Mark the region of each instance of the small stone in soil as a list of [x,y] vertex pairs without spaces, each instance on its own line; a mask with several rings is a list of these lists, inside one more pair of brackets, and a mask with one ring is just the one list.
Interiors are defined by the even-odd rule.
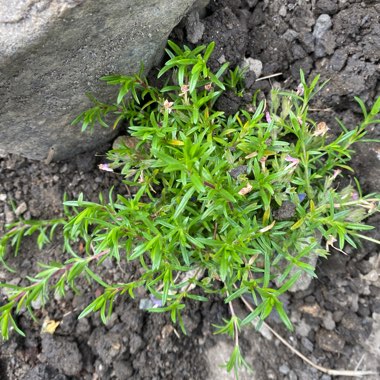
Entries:
[[311,329],[311,327],[302,319],[296,327],[296,333],[301,336],[304,337],[306,337],[309,333]]
[[287,364],[282,364],[279,368],[279,372],[282,374],[286,375],[288,374],[290,370]]
[[260,60],[249,57],[250,58],[244,58],[244,62],[243,62],[242,66],[246,68],[250,71],[254,72],[256,76],[256,78],[259,78],[260,77],[262,72],[263,66],[262,62]]
[[326,311],[325,315],[323,319],[323,325],[326,330],[330,330],[331,331],[335,329],[336,325],[334,320],[333,319],[332,313],[330,311]]
[[308,350],[308,351],[313,352],[314,348],[314,345],[313,344],[308,338],[304,337],[301,340],[302,345]]
[[4,208],[5,220],[6,224],[10,224],[10,223],[14,222],[14,215],[12,211],[11,211],[7,205],[5,205]]
[[342,339],[339,335],[332,331],[328,331],[324,329],[320,329],[317,333],[316,336],[316,340],[317,344],[322,350],[335,353],[341,353],[343,350],[345,343],[344,339]]
[[15,213],[17,217],[18,217],[23,214],[27,211],[27,206],[25,202],[23,202],[16,208]]
[[200,21],[199,14],[197,11],[192,11],[188,16],[185,21],[185,25],[187,36],[188,39],[191,43],[196,44],[201,40],[204,32],[205,27],[204,24]]
[[370,282],[376,282],[378,280],[379,276],[377,270],[373,269],[367,275],[363,276],[363,279]]

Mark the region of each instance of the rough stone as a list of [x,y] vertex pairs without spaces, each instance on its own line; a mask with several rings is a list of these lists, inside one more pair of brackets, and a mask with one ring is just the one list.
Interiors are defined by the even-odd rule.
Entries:
[[33,159],[50,159],[59,160],[102,145],[113,137],[116,132],[96,127],[93,133],[81,133],[79,127],[70,125],[73,119],[91,105],[84,93],[89,92],[105,101],[112,99],[117,89],[100,85],[99,78],[110,73],[133,73],[139,70],[142,61],[147,70],[161,57],[167,37],[172,29],[190,9],[195,0],[132,0],[128,1],[84,0],[0,0],[0,100],[1,104],[0,151],[20,154]]
[[199,13],[198,11],[194,11],[190,13],[185,22],[185,25],[188,39],[191,43],[196,44],[200,41],[203,35],[205,29],[204,25],[200,20]]
[[316,335],[316,340],[319,347],[325,351],[336,353],[338,353],[342,352],[345,344],[345,341],[339,335],[332,331],[328,331],[323,329],[320,329]]
[[337,49],[332,56],[330,61],[330,65],[331,69],[338,72],[342,70],[347,61],[348,55],[346,51],[342,49]]
[[299,322],[296,326],[296,332],[299,336],[303,337],[307,337],[311,329],[310,325],[307,324],[304,319],[303,319],[299,321]]
[[16,208],[15,212],[16,216],[19,216],[23,214],[27,211],[27,204],[24,202],[23,202]]
[[317,10],[322,13],[329,14],[331,15],[336,13],[339,10],[338,5],[336,0],[319,0],[316,4]]
[[314,27],[313,34],[315,41],[315,56],[318,58],[323,57],[327,54],[331,54],[334,52],[335,44],[335,40],[334,36],[330,31],[332,25],[332,21],[330,16],[326,14],[322,14],[318,18]]
[[326,14],[321,14],[318,18],[314,27],[313,34],[314,38],[317,40],[321,38],[332,26],[332,21],[330,16]]
[[287,364],[282,364],[279,368],[279,372],[282,374],[286,375],[288,374],[290,370]]
[[323,325],[326,330],[330,330],[331,331],[335,329],[336,325],[331,312],[326,312],[326,313],[323,319]]
[[245,67],[250,71],[254,72],[257,78],[259,78],[262,72],[263,66],[262,62],[260,60],[251,58],[252,57],[249,57],[244,59],[243,67]]
[[310,352],[313,352],[314,348],[314,347],[313,343],[308,339],[309,338],[303,337],[301,340],[302,345]]

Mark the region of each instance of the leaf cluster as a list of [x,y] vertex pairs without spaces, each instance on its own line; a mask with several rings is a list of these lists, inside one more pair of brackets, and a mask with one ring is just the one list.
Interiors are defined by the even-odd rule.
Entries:
[[[228,370],[246,364],[240,353],[237,336],[241,328],[258,320],[257,328],[275,310],[287,328],[293,329],[280,297],[292,287],[303,273],[315,277],[315,267],[308,262],[312,255],[325,257],[333,247],[342,251],[346,243],[356,248],[360,237],[377,242],[359,232],[373,228],[362,223],[364,219],[378,210],[379,195],[373,194],[363,196],[357,182],[339,190],[337,182],[342,170],[351,170],[349,163],[353,152],[352,145],[365,137],[367,126],[378,122],[380,99],[368,113],[362,101],[357,99],[364,113],[364,122],[352,130],[347,130],[342,123],[342,133],[335,139],[328,138],[327,129],[310,118],[309,103],[321,87],[318,76],[309,85],[301,72],[302,92],[273,91],[271,103],[260,102],[227,117],[213,106],[225,89],[241,84],[241,73],[224,65],[214,74],[207,64],[215,44],[188,49],[169,42],[168,60],[157,76],[167,78],[163,88],[152,87],[141,73],[132,76],[114,75],[102,78],[110,85],[119,86],[115,104],[108,105],[95,101],[95,106],[78,117],[75,121],[82,123],[82,129],[93,127],[95,123],[115,127],[122,122],[128,123],[128,135],[122,144],[108,153],[109,166],[127,187],[133,190],[131,196],[110,193],[109,199],[100,198],[98,203],[85,201],[82,195],[75,201],[66,201],[65,206],[72,213],[63,220],[22,223],[13,226],[0,240],[1,258],[5,256],[5,247],[10,241],[17,249],[23,235],[38,231],[44,235],[48,226],[62,225],[68,259],[63,263],[45,265],[26,287],[1,284],[9,289],[8,302],[0,308],[0,321],[3,337],[7,339],[9,327],[18,329],[11,314],[29,306],[38,297],[46,300],[51,289],[64,295],[66,287],[75,288],[75,280],[82,275],[98,283],[105,291],[84,309],[80,317],[99,311],[104,323],[112,312],[115,299],[127,294],[133,298],[135,289],[143,287],[157,302],[150,312],[167,312],[185,333],[182,315],[187,299],[206,301],[209,294],[217,294],[230,306],[231,316],[216,332],[230,334],[235,340],[235,348],[227,365]],[[104,281],[100,263],[109,258],[119,267],[134,262],[141,268],[133,279],[114,284]],[[235,315],[232,304],[241,297],[251,297],[256,309],[242,318]],[[78,252],[74,245],[79,241],[84,241],[84,252]],[[111,126],[105,121],[110,115],[114,118]]]

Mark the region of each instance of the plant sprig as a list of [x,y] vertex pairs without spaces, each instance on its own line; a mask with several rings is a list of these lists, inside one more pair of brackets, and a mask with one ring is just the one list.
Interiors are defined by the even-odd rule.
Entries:
[[[63,203],[72,213],[65,218],[52,221],[25,221],[12,226],[0,240],[1,258],[5,258],[5,248],[8,243],[18,248],[23,235],[39,231],[41,243],[46,243],[47,228],[63,227],[65,253],[70,257],[62,264],[46,264],[28,286],[1,285],[9,288],[8,302],[0,308],[1,331],[5,339],[11,327],[19,331],[13,316],[25,307],[31,312],[30,305],[35,298],[47,299],[52,290],[64,295],[66,286],[74,288],[76,279],[82,275],[97,283],[105,290],[82,311],[81,318],[98,311],[103,322],[110,316],[116,298],[128,295],[133,298],[135,289],[142,287],[156,301],[150,312],[167,312],[185,333],[182,315],[187,299],[207,301],[207,294],[219,294],[229,306],[231,316],[216,332],[230,334],[235,341],[234,350],[226,366],[228,371],[246,364],[241,354],[238,337],[241,328],[259,318],[258,327],[275,310],[286,327],[293,328],[280,299],[297,281],[302,273],[315,277],[315,268],[306,260],[311,254],[326,257],[331,249],[343,251],[346,243],[356,248],[360,238],[380,243],[360,233],[373,228],[362,223],[366,218],[378,210],[379,194],[363,196],[357,182],[340,189],[336,181],[343,170],[352,170],[349,165],[353,144],[364,139],[367,126],[378,122],[379,99],[368,113],[360,100],[365,120],[351,132],[342,125],[342,133],[333,141],[327,140],[328,129],[325,123],[312,121],[308,112],[310,99],[320,90],[318,76],[308,85],[301,71],[301,86],[297,92],[273,91],[269,109],[264,102],[252,105],[253,111],[244,110],[227,117],[213,107],[224,90],[240,83],[240,74],[237,70],[227,72],[228,65],[223,65],[216,74],[206,65],[215,44],[192,49],[169,42],[168,60],[157,76],[167,78],[163,88],[152,87],[142,73],[131,76],[114,75],[103,78],[108,84],[120,86],[115,103],[108,106],[96,101],[95,107],[81,114],[74,122],[82,124],[82,129],[91,128],[98,122],[108,126],[105,119],[114,117],[113,127],[127,121],[129,134],[121,145],[109,152],[107,169],[120,175],[124,184],[137,190],[130,197],[111,192],[107,201],[101,197],[98,203],[85,201],[82,194],[78,200]],[[115,284],[103,280],[101,262],[109,258],[120,268],[133,262],[141,267],[137,277],[131,279],[121,270],[121,281]],[[256,308],[241,320],[233,310],[233,302],[243,296],[252,298]],[[79,240],[84,242],[84,250],[80,252],[75,248]]]

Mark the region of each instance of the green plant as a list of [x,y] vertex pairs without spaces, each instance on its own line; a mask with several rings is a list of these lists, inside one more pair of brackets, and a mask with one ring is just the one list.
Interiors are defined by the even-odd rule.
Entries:
[[[288,329],[292,326],[279,297],[291,288],[303,272],[315,277],[315,268],[306,261],[312,253],[325,258],[332,247],[342,251],[346,243],[356,248],[358,238],[379,242],[359,232],[372,229],[361,221],[378,210],[379,196],[374,194],[363,196],[357,182],[338,189],[336,183],[342,169],[349,170],[353,144],[364,140],[367,125],[379,122],[380,98],[369,113],[359,99],[365,120],[353,130],[348,130],[341,124],[343,131],[335,140],[327,139],[327,125],[313,122],[308,113],[309,100],[318,92],[318,76],[308,85],[301,71],[302,85],[297,92],[273,91],[269,110],[263,101],[250,112],[243,110],[229,117],[214,109],[215,102],[225,89],[225,83],[232,84],[238,73],[231,71],[233,77],[226,77],[226,64],[214,75],[206,64],[215,44],[184,50],[170,41],[169,58],[158,77],[167,76],[167,84],[160,89],[151,86],[141,73],[133,76],[114,75],[101,78],[109,84],[119,86],[116,102],[110,105],[95,101],[95,106],[78,117],[75,122],[81,122],[84,130],[98,122],[107,126],[110,114],[115,118],[114,127],[123,120],[127,122],[129,135],[119,147],[107,153],[109,162],[101,167],[120,176],[120,180],[135,190],[131,196],[109,193],[108,200],[101,197],[98,203],[85,201],[82,194],[77,201],[65,201],[65,217],[52,221],[20,221],[9,226],[9,231],[0,239],[0,257],[4,262],[7,245],[15,246],[17,252],[22,237],[38,231],[40,247],[49,240],[48,229],[63,228],[64,246],[68,258],[61,263],[41,264],[42,271],[32,278],[28,286],[0,285],[8,291],[8,299],[0,309],[1,336],[8,338],[10,326],[21,334],[13,316],[26,308],[32,313],[31,302],[38,298],[46,301],[52,290],[64,296],[67,285],[74,289],[79,275],[99,284],[105,290],[81,312],[80,319],[98,310],[104,323],[111,314],[116,297],[126,294],[133,298],[135,289],[141,287],[156,300],[151,312],[167,312],[185,333],[182,315],[187,299],[207,301],[207,294],[218,294],[229,307],[231,316],[215,332],[230,334],[235,342],[235,348],[226,366],[229,371],[246,364],[240,352],[238,338],[240,329],[258,319],[257,328],[274,309]],[[119,266],[133,262],[140,267],[139,276],[116,283],[107,283],[103,278],[100,265],[107,257]],[[233,301],[243,296],[251,296],[256,308],[242,319],[234,312]],[[280,216],[285,204],[291,213]],[[77,250],[78,241],[83,242],[84,252]]]

